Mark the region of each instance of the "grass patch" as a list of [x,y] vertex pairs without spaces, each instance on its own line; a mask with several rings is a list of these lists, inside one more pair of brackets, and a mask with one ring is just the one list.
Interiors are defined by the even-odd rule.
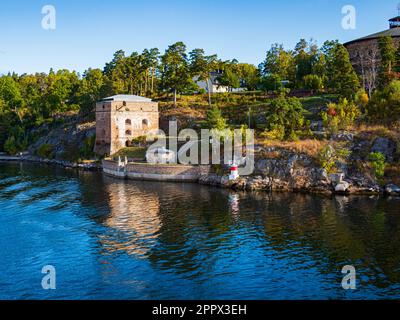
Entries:
[[[290,141],[268,140],[262,141],[261,144],[265,147],[273,147],[279,149],[284,149],[288,150],[292,152],[305,154],[315,159],[318,157],[320,150],[329,144],[329,141],[325,140],[305,139],[307,140]],[[273,156],[276,157],[277,155]]]
[[306,118],[310,120],[320,120],[320,113],[323,109],[325,107],[330,103],[334,102],[334,103],[338,102],[338,95],[328,94],[327,95],[313,96],[312,97],[300,98],[300,100],[304,108],[307,112],[305,115]]
[[128,148],[124,148],[118,151],[116,154],[112,155],[112,157],[119,157],[119,156],[123,158],[126,157],[129,159],[140,159],[144,160],[146,156],[146,154],[147,148],[143,147],[126,147]]

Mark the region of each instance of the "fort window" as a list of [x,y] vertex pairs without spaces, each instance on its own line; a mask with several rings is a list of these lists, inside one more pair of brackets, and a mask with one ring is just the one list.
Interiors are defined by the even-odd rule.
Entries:
[[130,119],[126,119],[125,124],[127,125],[131,125],[132,123]]
[[128,136],[131,136],[132,134],[131,130],[126,130],[125,134]]
[[149,123],[147,119],[143,119],[142,122],[142,129],[148,129]]

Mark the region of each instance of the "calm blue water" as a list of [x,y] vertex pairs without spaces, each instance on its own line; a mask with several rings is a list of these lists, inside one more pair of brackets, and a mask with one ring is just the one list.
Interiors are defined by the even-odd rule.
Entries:
[[[363,299],[400,298],[400,199],[382,199],[363,197],[348,198],[342,197],[331,198],[293,194],[238,193],[191,184],[177,184],[123,181],[113,179],[98,173],[88,173],[36,165],[2,163],[0,169],[0,299]],[[342,267],[349,264],[355,266],[357,271],[357,290],[349,292],[341,289]],[[56,269],[56,290],[43,290],[41,284],[43,275],[41,271],[44,265],[53,265]]]

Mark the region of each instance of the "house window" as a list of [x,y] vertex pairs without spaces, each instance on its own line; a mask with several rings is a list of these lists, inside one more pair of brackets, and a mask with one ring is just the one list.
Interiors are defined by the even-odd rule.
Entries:
[[127,135],[125,136],[131,136],[132,134],[131,130],[126,130],[125,134]]
[[143,119],[142,122],[142,129],[146,130],[147,128],[148,130],[149,125],[149,121],[147,119]]

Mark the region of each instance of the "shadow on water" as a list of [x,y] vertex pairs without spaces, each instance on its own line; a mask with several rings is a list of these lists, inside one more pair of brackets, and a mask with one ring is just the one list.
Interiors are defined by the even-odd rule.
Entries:
[[[283,193],[239,193],[193,184],[122,181],[97,173],[81,172],[44,166],[0,164],[0,201],[17,212],[22,208],[38,206],[47,213],[40,218],[46,220],[49,214],[58,217],[57,226],[67,224],[73,229],[75,242],[85,235],[88,245],[84,249],[89,252],[93,271],[93,287],[81,297],[120,298],[243,298],[265,299],[282,298],[304,299],[355,298],[388,298],[399,297],[400,267],[399,199],[372,197],[336,197]],[[342,277],[341,270],[344,265],[354,265],[357,270],[359,290],[353,293],[345,292],[340,285]],[[75,256],[65,258],[72,264],[78,259],[78,251]],[[181,284],[180,294],[174,291],[177,281]],[[21,223],[17,218],[15,222],[9,214],[10,223]],[[37,237],[48,236],[39,230]],[[44,248],[38,247],[31,250],[41,252]],[[69,293],[65,297],[77,298]],[[70,220],[66,223],[62,214]]]

